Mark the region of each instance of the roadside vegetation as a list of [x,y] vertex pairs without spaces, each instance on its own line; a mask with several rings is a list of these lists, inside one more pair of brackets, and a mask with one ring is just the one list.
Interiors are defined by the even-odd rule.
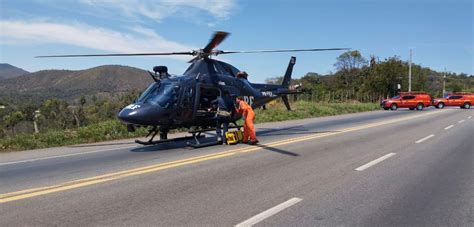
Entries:
[[[140,128],[135,132],[132,133],[128,132],[125,126],[117,120],[112,119],[102,122],[96,123],[81,127],[66,129],[49,130],[39,133],[20,133],[0,139],[0,151],[9,151],[35,149],[42,148],[62,146],[85,143],[89,143],[128,138],[142,137],[147,134],[146,129]],[[266,110],[256,110],[257,116],[256,123],[301,119],[314,117],[325,116],[374,110],[379,109],[379,105],[372,103],[333,103],[311,102],[301,100],[292,103],[293,111],[287,111],[283,104],[278,101],[270,104]]]
[[86,126],[73,129],[57,130],[50,130],[39,133],[22,133],[0,139],[0,151],[6,151],[25,150],[43,148],[62,146],[77,144],[98,142],[103,141],[137,137],[146,135],[145,129],[140,129],[133,133],[129,133],[124,125],[117,120],[106,120],[108,121],[93,124]]
[[379,105],[374,103],[360,103],[356,102],[348,103],[334,103],[314,102],[310,102],[301,100],[292,104],[292,111],[287,111],[285,106],[278,102],[272,106],[272,105],[265,110],[260,109],[256,111],[256,118],[255,122],[259,123],[281,121],[290,120],[310,118],[316,117],[337,115],[351,113],[370,111],[381,109]]

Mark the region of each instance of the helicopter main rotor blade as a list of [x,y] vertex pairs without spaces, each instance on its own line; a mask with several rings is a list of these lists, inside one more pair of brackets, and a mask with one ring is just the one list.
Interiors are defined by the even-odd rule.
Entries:
[[169,52],[167,53],[142,53],[122,54],[95,54],[75,55],[55,55],[39,56],[35,56],[35,58],[52,58],[71,57],[100,57],[119,56],[150,56],[169,55],[194,55],[194,52]]
[[219,31],[215,33],[213,37],[203,50],[204,53],[211,53],[211,51],[219,45],[230,33],[221,31]]
[[350,48],[326,48],[322,49],[293,49],[275,50],[262,50],[244,51],[219,51],[216,53],[217,55],[224,54],[244,53],[267,53],[286,52],[303,52],[320,51],[324,51],[343,50],[350,50]]

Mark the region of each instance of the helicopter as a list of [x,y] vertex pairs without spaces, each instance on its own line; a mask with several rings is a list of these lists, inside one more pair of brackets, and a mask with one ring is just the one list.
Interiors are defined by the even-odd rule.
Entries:
[[[209,42],[203,49],[181,52],[153,53],[111,54],[63,55],[36,56],[37,58],[56,57],[96,57],[119,56],[145,56],[168,55],[189,55],[194,57],[187,63],[192,63],[182,75],[176,76],[170,75],[166,66],[155,66],[152,72],[148,71],[153,80],[149,86],[135,101],[118,112],[117,118],[127,126],[128,131],[135,131],[135,127],[146,127],[150,129],[147,136],[151,138],[147,141],[136,140],[135,142],[144,145],[151,145],[195,138],[196,144],[188,143],[188,145],[195,147],[202,147],[216,144],[218,142],[202,143],[198,140],[203,137],[202,132],[215,130],[216,124],[216,111],[209,102],[226,93],[233,97],[243,97],[245,101],[251,105],[253,109],[263,107],[267,103],[276,99],[281,98],[287,109],[291,110],[287,95],[299,93],[298,89],[291,88],[290,84],[293,68],[296,62],[296,57],[291,57],[281,84],[259,84],[249,82],[247,78],[238,76],[240,70],[229,64],[212,58],[212,56],[241,53],[264,53],[287,52],[349,50],[349,48],[303,49],[269,50],[237,51],[226,51],[214,49],[231,33],[217,31]],[[168,139],[169,130],[178,128],[187,128],[192,135],[178,138]],[[235,111],[230,117],[234,128],[241,128],[236,123],[242,116]],[[158,133],[160,140],[153,140]]]

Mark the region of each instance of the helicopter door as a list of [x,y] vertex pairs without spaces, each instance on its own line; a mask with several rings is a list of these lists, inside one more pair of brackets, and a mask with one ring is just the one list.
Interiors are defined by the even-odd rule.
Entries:
[[195,88],[193,87],[188,87],[184,89],[183,88],[180,104],[181,109],[180,114],[184,119],[191,119],[193,116],[194,93]]
[[199,88],[199,89],[196,95],[195,106],[196,111],[195,114],[195,118],[200,119],[206,119],[215,118],[217,110],[213,105],[211,102],[221,95],[221,92],[219,88],[214,87],[210,86],[205,86],[201,85],[196,87]]

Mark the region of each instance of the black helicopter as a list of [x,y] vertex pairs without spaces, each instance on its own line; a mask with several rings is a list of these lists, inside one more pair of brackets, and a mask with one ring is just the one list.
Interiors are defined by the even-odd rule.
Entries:
[[[36,57],[91,57],[114,56],[143,56],[166,55],[189,55],[194,56],[188,69],[180,76],[172,76],[168,74],[167,67],[163,66],[157,66],[153,68],[154,73],[149,72],[154,82],[131,104],[122,109],[118,114],[118,118],[127,125],[128,131],[134,131],[136,127],[150,127],[148,136],[152,135],[148,141],[135,140],[139,144],[147,145],[194,138],[197,144],[189,144],[195,147],[213,145],[200,143],[198,139],[202,137],[201,132],[215,130],[216,124],[216,111],[212,109],[210,101],[228,92],[233,97],[241,96],[255,109],[263,106],[267,103],[281,97],[287,109],[291,110],[287,95],[298,93],[296,89],[290,89],[291,76],[296,57],[291,57],[281,85],[250,83],[246,78],[237,76],[239,70],[230,64],[210,58],[210,57],[224,54],[245,53],[291,52],[312,51],[347,50],[347,48],[276,50],[238,51],[223,51],[214,49],[230,34],[226,32],[216,32],[208,44],[202,49],[185,52],[154,53],[118,54],[63,55],[43,56]],[[166,138],[169,130],[177,128],[188,128],[193,136],[171,139]],[[236,127],[240,127],[235,122],[241,118],[240,114],[236,113],[230,118]],[[159,133],[160,140],[154,142],[154,137]]]

